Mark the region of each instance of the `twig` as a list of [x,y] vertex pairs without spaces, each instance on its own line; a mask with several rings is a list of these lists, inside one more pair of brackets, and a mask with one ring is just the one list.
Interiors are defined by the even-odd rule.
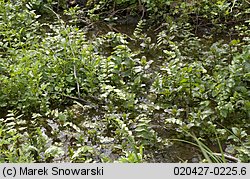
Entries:
[[139,5],[137,6],[139,6],[139,10],[143,11],[142,12],[142,14],[140,20],[142,20],[145,14],[146,10],[146,9],[141,1],[142,0],[137,0],[139,1]]
[[81,104],[92,105],[91,103],[84,99],[71,96],[66,95],[62,95],[67,98],[81,103]]
[[167,23],[162,23],[160,26],[155,29],[154,28],[154,32],[156,32],[162,28],[168,25]]
[[240,163],[241,162],[240,159],[237,158],[229,155],[218,153],[212,153],[215,155],[220,157],[224,156],[226,160],[227,159],[231,161],[236,163]]

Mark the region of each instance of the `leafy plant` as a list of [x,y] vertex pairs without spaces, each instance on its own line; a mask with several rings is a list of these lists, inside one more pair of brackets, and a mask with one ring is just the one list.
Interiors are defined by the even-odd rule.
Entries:
[[[249,74],[250,70],[249,21],[249,4],[246,0],[232,1],[218,0],[208,1],[136,0],[132,1],[122,0],[104,0],[94,1],[90,0],[83,6],[68,7],[65,1],[16,0],[14,4],[12,1],[0,1],[0,115],[1,119],[0,130],[0,162],[141,162],[164,161],[170,147],[169,139],[187,140],[191,138],[203,153],[207,162],[227,162],[226,153],[235,156],[243,162],[249,162],[249,124],[250,112]],[[219,155],[214,153],[209,146],[217,143]],[[133,33],[122,33],[131,29]],[[160,155],[160,159],[154,160]]]

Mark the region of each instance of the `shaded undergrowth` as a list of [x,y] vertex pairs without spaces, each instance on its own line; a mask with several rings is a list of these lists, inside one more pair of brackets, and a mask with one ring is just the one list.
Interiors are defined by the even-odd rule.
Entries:
[[[248,19],[249,5],[246,1],[232,3],[217,0],[215,4],[208,1],[159,1],[157,5],[154,1],[141,1],[144,9],[138,11],[139,1],[134,1],[127,6],[127,1],[119,0],[111,9],[107,0],[84,7],[75,7],[65,10],[63,15],[55,11],[67,6],[48,1],[46,5],[39,1],[19,1],[15,3],[0,1],[0,110],[1,114],[0,127],[0,162],[108,162],[155,162],[200,161],[204,158],[194,146],[176,144],[173,139],[198,142],[201,151],[211,151],[204,146],[210,146],[219,149],[217,153],[235,156],[242,162],[249,162],[249,143],[250,95],[249,90],[250,56]],[[114,13],[111,19],[108,14],[127,7],[139,17],[130,33],[123,33],[116,25],[122,13]],[[100,23],[104,25],[107,32],[96,29]],[[184,154],[186,150],[195,152],[194,157]],[[187,131],[200,139],[187,135]],[[50,18],[43,19],[46,12]],[[134,13],[126,11],[130,17]],[[206,156],[207,162],[211,162]],[[151,25],[154,21],[156,25]]]

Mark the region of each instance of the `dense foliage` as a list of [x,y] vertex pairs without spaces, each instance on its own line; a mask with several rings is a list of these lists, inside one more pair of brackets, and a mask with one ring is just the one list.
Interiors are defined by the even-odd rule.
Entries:
[[[204,151],[204,146],[211,148],[210,155],[217,152],[234,156],[242,162],[250,162],[250,32],[250,2],[246,0],[231,1],[221,0],[190,0],[184,1],[162,0],[88,0],[82,4],[78,1],[72,2],[60,0],[56,1],[27,0],[1,1],[0,7],[0,162],[53,162],[57,161],[76,162],[176,162],[182,159],[190,161],[195,157],[202,161],[199,150]],[[205,144],[198,149],[187,144],[180,144],[180,141],[197,142],[197,140]],[[122,33],[124,26],[132,26],[132,33]],[[193,156],[177,154],[189,151],[196,150]]]

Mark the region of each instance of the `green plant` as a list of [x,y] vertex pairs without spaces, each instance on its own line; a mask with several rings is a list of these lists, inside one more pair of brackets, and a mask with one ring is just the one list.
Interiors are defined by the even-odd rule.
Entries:
[[[226,162],[226,153],[237,157],[243,162],[249,162],[249,119],[250,115],[249,88],[250,51],[249,42],[249,5],[247,1],[196,0],[188,1],[138,0],[88,1],[85,7],[78,6],[67,8],[66,1],[30,1],[19,0],[15,1],[0,1],[0,109],[1,123],[0,162],[9,162],[141,162],[166,161],[162,153],[168,153],[169,139],[187,140],[187,133],[204,154],[207,162]],[[208,148],[211,144],[218,145],[219,156]],[[131,29],[133,33],[121,33]],[[132,24],[126,22],[132,18]],[[154,160],[160,155],[160,159]]]

